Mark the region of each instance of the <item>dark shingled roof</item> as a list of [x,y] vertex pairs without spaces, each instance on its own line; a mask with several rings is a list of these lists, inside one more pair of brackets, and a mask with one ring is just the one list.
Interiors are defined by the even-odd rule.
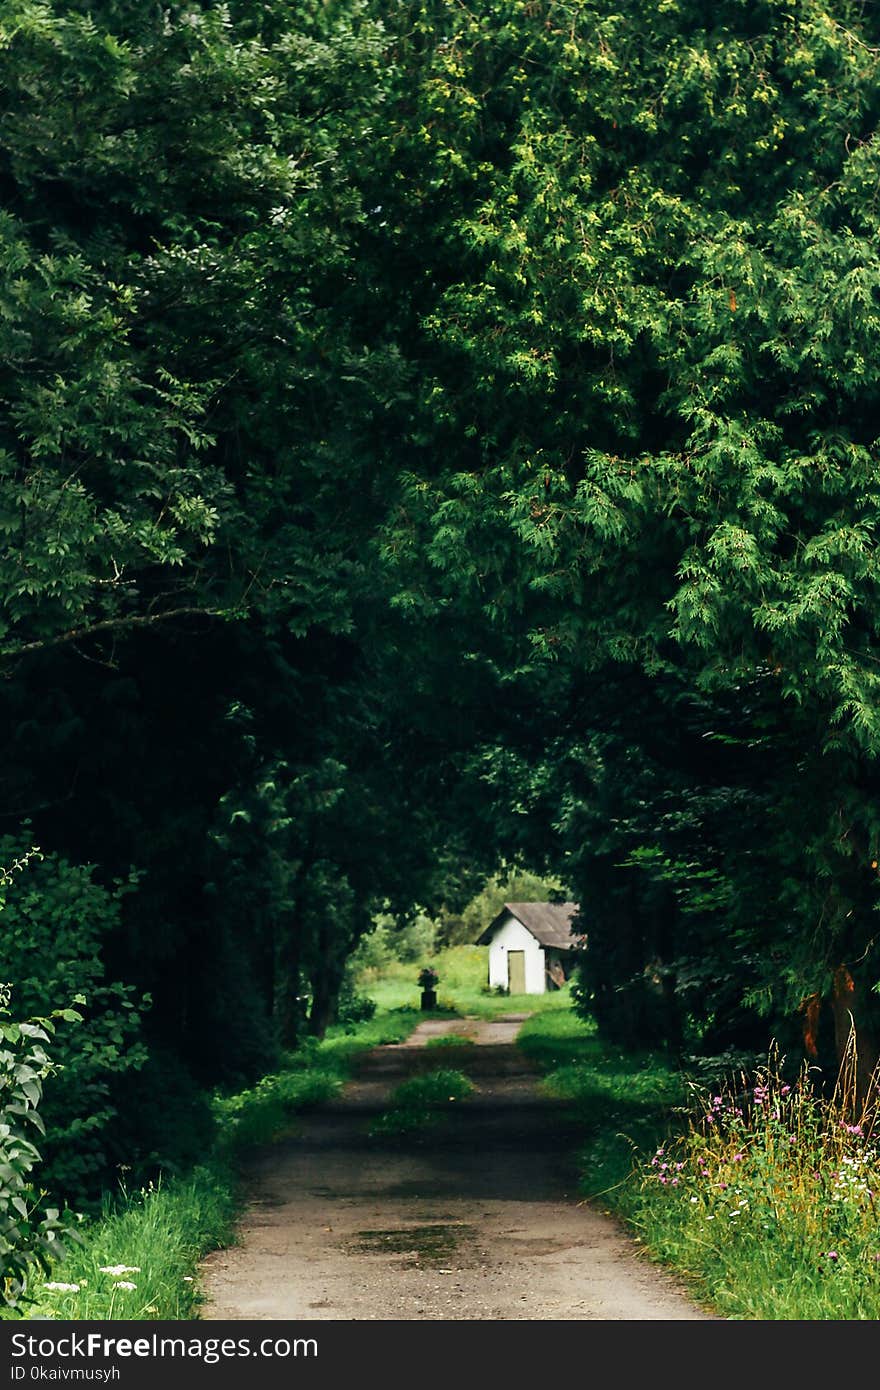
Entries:
[[528,903],[505,903],[502,910],[478,939],[477,944],[488,944],[496,929],[510,912],[535,938],[541,946],[559,949],[575,949],[584,944],[583,936],[571,936],[571,923],[580,906],[573,902],[556,903],[532,902]]

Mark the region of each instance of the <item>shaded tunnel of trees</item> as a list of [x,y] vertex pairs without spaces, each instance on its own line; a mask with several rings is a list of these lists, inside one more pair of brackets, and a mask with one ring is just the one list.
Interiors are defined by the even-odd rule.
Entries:
[[123,1154],[151,1155],[175,1105],[191,1114],[200,1087],[258,1077],[288,1047],[332,1023],[348,957],[378,915],[461,910],[503,861],[557,876],[580,903],[589,945],[579,996],[609,1038],[691,1054],[760,1049],[770,1040],[831,1063],[854,1018],[866,1068],[876,1058],[880,707],[878,398],[880,392],[879,15],[847,0],[722,0],[715,6],[509,0],[314,0],[148,5],[130,0],[9,0],[0,23],[0,725],[0,864],[41,848],[4,890],[0,967],[21,1018],[87,999],[48,1118],[69,1187],[97,1182]]

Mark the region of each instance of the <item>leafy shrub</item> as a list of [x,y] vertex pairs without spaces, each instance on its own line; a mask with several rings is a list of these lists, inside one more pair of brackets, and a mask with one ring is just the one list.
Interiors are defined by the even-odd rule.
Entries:
[[368,996],[356,990],[350,979],[346,978],[341,988],[337,1007],[337,1022],[344,1027],[350,1027],[371,1020],[375,1015],[377,1006],[375,1001]]
[[[275,1029],[267,1013],[264,995],[255,974],[254,963],[243,943],[237,940],[228,920],[219,912],[210,950],[199,965],[199,1024],[192,1032],[186,1051],[187,1061],[197,1080],[208,1087],[217,1082],[225,1086],[245,1087],[264,1073],[278,1069],[279,1051]],[[234,998],[234,1007],[230,1007],[230,996]]]
[[[66,1248],[62,1235],[70,1230],[70,1221],[61,1217],[58,1208],[45,1206],[31,1185],[31,1175],[41,1156],[29,1136],[30,1131],[46,1132],[39,1111],[44,1081],[56,1068],[45,1049],[55,1031],[52,1019],[44,1018],[14,1023],[9,1013],[10,986],[0,984],[0,1304],[15,1309],[27,1297],[30,1279],[35,1270],[48,1271],[52,1260]],[[78,1020],[74,1011],[59,1011],[69,1022]]]
[[341,1077],[328,1070],[284,1071],[264,1077],[254,1086],[236,1094],[214,1096],[213,1108],[218,1127],[218,1137],[221,1143],[241,1147],[268,1142],[279,1135],[289,1123],[294,1113],[311,1105],[316,1105],[331,1098],[341,1086]]
[[[57,1009],[79,1000],[83,1023],[77,1028],[59,1032],[55,1041],[54,1068],[47,1077],[42,1109],[47,1134],[42,1175],[47,1187],[80,1205],[96,1194],[114,1161],[112,1133],[118,1107],[113,1093],[118,1082],[144,1063],[147,1051],[139,1039],[140,1011],[147,1001],[136,998],[133,989],[119,982],[105,983],[101,951],[105,937],[119,927],[121,899],[134,888],[134,878],[109,890],[94,881],[92,866],[78,866],[52,855],[30,864],[27,874],[3,902],[0,977],[14,981],[17,1004],[23,1014],[47,1018]],[[10,840],[0,841],[0,862],[11,862],[18,848]]]

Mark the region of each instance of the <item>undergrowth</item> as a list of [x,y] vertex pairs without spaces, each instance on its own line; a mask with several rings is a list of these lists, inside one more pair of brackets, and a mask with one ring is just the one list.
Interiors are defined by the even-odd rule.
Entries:
[[856,1106],[847,1074],[829,1099],[819,1091],[816,1071],[806,1068],[792,1081],[787,1080],[776,1055],[753,1079],[742,1078],[698,1099],[684,1131],[659,1146],[648,1162],[640,1165],[623,1207],[650,1250],[691,1278],[727,1317],[756,1319],[875,1320],[880,1316],[880,1232],[877,1205],[880,1188],[880,1152],[874,1112]]

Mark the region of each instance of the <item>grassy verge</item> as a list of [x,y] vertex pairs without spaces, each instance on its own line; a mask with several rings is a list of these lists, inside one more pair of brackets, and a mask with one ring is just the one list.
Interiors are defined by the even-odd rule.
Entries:
[[602,1198],[604,1204],[624,1213],[639,1155],[651,1153],[670,1130],[687,1097],[685,1079],[659,1053],[626,1053],[599,1040],[594,1025],[581,1020],[571,1011],[536,1014],[525,1022],[516,1041],[546,1074],[544,1084],[549,1093],[572,1104],[583,1130],[585,1144],[580,1157],[584,1196]]
[[237,1157],[246,1147],[270,1141],[292,1125],[298,1112],[331,1096],[344,1080],[354,1055],[369,1047],[406,1038],[419,1018],[414,1010],[380,1014],[350,1032],[333,1028],[322,1043],[310,1043],[286,1058],[283,1069],[236,1095],[214,1097],[215,1143],[205,1162],[189,1173],[108,1201],[102,1216],[81,1226],[82,1240],[34,1291],[37,1302],[28,1309],[28,1317],[110,1320],[187,1319],[198,1315],[197,1263],[206,1252],[229,1243],[240,1204]]
[[546,1072],[544,1087],[574,1106],[583,1126],[582,1193],[622,1218],[652,1257],[676,1270],[699,1297],[727,1318],[755,1320],[876,1320],[880,1315],[880,1230],[876,1219],[880,1184],[880,1147],[871,1135],[872,1116],[856,1116],[844,1092],[831,1100],[816,1095],[809,1074],[787,1080],[771,1067],[749,1085],[742,1080],[708,1094],[701,1093],[657,1053],[626,1054],[600,1041],[592,1028],[570,1014],[536,1015],[526,1022],[519,1044]]
[[860,1114],[843,1090],[830,1099],[816,1094],[810,1072],[788,1081],[771,1065],[749,1083],[744,1080],[702,1097],[682,1132],[665,1142],[641,1168],[627,1198],[627,1216],[652,1252],[685,1274],[726,1317],[768,1320],[876,1320],[880,1315],[880,1241],[876,1198],[880,1188],[880,1155],[871,1132],[874,1116]]
[[459,1070],[448,1068],[437,1068],[422,1075],[413,1077],[400,1084],[392,1093],[388,1109],[374,1122],[371,1131],[374,1135],[404,1135],[435,1127],[455,1103],[467,1098],[474,1090],[473,1083]]
[[216,1155],[185,1178],[177,1176],[166,1184],[121,1194],[117,1202],[108,1202],[103,1215],[83,1228],[83,1242],[52,1270],[50,1277],[35,1290],[37,1305],[28,1309],[27,1316],[104,1320],[127,1319],[184,1319],[194,1316],[198,1300],[196,1265],[202,1253],[231,1241],[238,1203],[234,1168],[226,1159]]
[[422,1016],[415,1010],[403,1008],[390,1012],[378,1012],[374,1018],[347,1031],[341,1027],[331,1028],[321,1044],[309,1039],[297,1051],[286,1056],[284,1068],[278,1073],[265,1077],[254,1087],[234,1095],[214,1098],[214,1109],[218,1122],[218,1138],[222,1146],[233,1150],[271,1141],[284,1132],[298,1112],[330,1098],[348,1075],[351,1059],[365,1049],[385,1043],[400,1041],[408,1035]]

